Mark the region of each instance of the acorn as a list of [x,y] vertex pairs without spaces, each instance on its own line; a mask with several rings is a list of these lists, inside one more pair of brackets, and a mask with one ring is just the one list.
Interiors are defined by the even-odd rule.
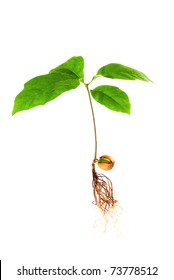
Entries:
[[110,170],[114,167],[115,161],[112,157],[107,155],[104,155],[100,157],[97,161],[97,163],[99,167],[100,168],[104,170]]

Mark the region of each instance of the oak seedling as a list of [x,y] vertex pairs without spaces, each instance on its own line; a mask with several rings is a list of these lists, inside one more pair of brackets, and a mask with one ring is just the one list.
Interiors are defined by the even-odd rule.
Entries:
[[151,80],[143,73],[133,68],[116,63],[111,63],[102,67],[97,71],[96,75],[92,77],[91,82],[85,84],[84,77],[84,59],[80,56],[74,56],[68,60],[52,70],[47,74],[35,77],[24,84],[24,89],[16,96],[12,113],[13,115],[20,111],[27,110],[40,105],[43,105],[59,96],[65,92],[77,88],[80,84],[84,85],[88,94],[94,129],[94,140],[95,144],[94,153],[94,157],[92,163],[92,184],[94,196],[94,204],[98,206],[104,214],[111,210],[117,203],[117,201],[114,197],[113,190],[113,186],[111,180],[106,175],[98,173],[95,168],[96,164],[103,170],[106,171],[111,170],[114,166],[115,161],[111,156],[105,155],[97,158],[97,131],[93,103],[94,100],[109,109],[118,112],[130,114],[131,104],[128,95],[118,87],[111,85],[101,85],[91,90],[91,85],[94,80],[103,77],[112,79],[133,80],[140,80],[146,82],[151,82]]

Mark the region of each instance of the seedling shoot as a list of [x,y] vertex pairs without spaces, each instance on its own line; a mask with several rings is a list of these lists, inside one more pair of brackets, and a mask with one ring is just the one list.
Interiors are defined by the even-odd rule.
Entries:
[[24,84],[24,89],[16,96],[12,113],[13,115],[20,111],[27,110],[40,105],[43,105],[59,96],[64,92],[75,89],[81,84],[83,84],[89,98],[89,103],[92,116],[94,131],[94,157],[92,161],[92,185],[94,197],[94,204],[101,210],[103,214],[108,213],[117,203],[113,193],[113,186],[111,181],[105,174],[96,172],[96,163],[103,171],[107,172],[113,168],[115,161],[110,155],[103,155],[98,158],[97,153],[97,132],[94,109],[93,106],[93,101],[97,102],[109,109],[118,112],[130,114],[130,110],[131,106],[129,98],[127,94],[119,88],[115,86],[106,84],[98,86],[95,88],[91,89],[92,82],[96,79],[103,77],[107,79],[138,80],[146,82],[151,82],[151,80],[144,74],[136,69],[116,63],[111,63],[101,67],[93,77],[89,83],[85,83],[84,78],[84,59],[80,56],[74,56],[68,60],[52,70],[47,74],[35,77]]

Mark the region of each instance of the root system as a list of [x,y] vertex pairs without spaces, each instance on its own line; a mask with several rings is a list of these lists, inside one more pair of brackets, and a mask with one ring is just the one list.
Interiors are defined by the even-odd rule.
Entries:
[[111,180],[106,176],[103,174],[97,173],[95,170],[95,160],[92,165],[92,171],[93,179],[92,183],[94,196],[95,199],[94,204],[98,206],[104,214],[110,210],[116,205],[117,201],[114,197],[113,192],[113,188]]

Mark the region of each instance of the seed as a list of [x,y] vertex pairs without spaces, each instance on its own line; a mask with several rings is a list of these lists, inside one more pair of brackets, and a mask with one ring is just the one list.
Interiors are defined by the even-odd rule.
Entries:
[[115,162],[113,158],[112,157],[107,155],[102,155],[104,156],[101,156],[97,162],[99,167],[100,168],[104,170],[111,170],[114,166]]

